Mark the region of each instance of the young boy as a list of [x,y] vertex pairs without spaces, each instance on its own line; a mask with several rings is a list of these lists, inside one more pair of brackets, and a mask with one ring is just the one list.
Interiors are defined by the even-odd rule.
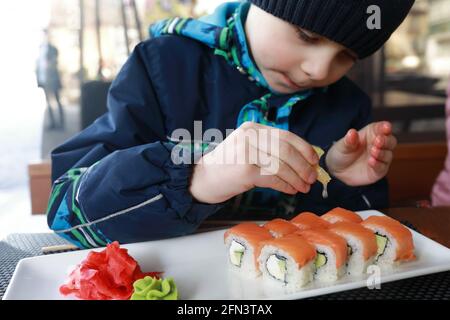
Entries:
[[[320,214],[336,206],[359,210],[387,207],[387,184],[385,179],[396,143],[389,122],[371,123],[370,99],[345,76],[357,59],[365,58],[381,47],[404,19],[414,0],[375,0],[370,2],[353,0],[253,0],[225,4],[217,9],[214,15],[198,20],[176,18],[157,23],[150,28],[151,39],[138,45],[111,86],[108,98],[108,112],[88,128],[52,152],[54,186],[48,209],[48,221],[51,229],[80,247],[91,248],[116,240],[126,243],[173,237],[191,233],[207,218],[215,215],[262,219],[275,216],[286,218],[305,210]],[[178,130],[191,133],[193,148],[195,163],[180,163],[174,156]],[[222,161],[224,157],[240,155],[251,152],[261,154],[276,164],[276,171],[257,161],[232,163]],[[214,129],[224,135],[235,129],[223,142],[195,137],[195,121],[201,121],[203,132]],[[329,173],[332,179],[328,186],[328,198],[322,197],[322,185],[317,182],[317,164]],[[369,28],[368,5],[376,5],[381,15],[381,28]],[[278,152],[245,138],[255,132],[265,142],[277,136]],[[313,146],[321,147],[325,153],[320,159]],[[198,157],[197,148],[205,152]]]

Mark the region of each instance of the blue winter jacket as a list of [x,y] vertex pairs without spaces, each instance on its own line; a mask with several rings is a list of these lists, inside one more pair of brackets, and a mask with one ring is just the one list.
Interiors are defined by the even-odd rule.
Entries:
[[[202,121],[203,129],[217,128],[225,135],[227,129],[234,128],[242,106],[264,95],[267,91],[230,66],[224,58],[214,54],[214,50],[197,41],[179,36],[168,35],[144,41],[136,47],[111,86],[107,99],[108,112],[86,129],[57,148],[52,153],[52,172],[53,188],[48,208],[48,224],[52,230],[82,248],[99,247],[116,240],[122,243],[138,242],[192,234],[205,219],[227,215],[228,204],[209,205],[196,202],[189,193],[188,188],[193,165],[172,163],[171,152],[175,145],[168,138],[175,129],[185,128],[194,136],[194,121]],[[360,129],[371,122],[371,105],[369,97],[347,78],[343,78],[326,90],[296,104],[289,120],[290,130],[310,143],[328,150],[332,143],[343,137],[350,128]],[[333,179],[329,186],[329,199],[323,199],[321,184],[315,184],[309,193],[292,196],[292,214],[308,210],[320,214],[336,206],[357,210],[387,207],[387,183],[384,179],[373,185],[355,188]],[[321,165],[327,169],[323,160]]]

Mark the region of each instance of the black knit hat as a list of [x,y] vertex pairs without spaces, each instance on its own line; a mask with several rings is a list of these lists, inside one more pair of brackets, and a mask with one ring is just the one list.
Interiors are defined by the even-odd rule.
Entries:
[[[384,44],[403,21],[413,5],[415,0],[249,0],[255,5],[281,19],[334,41],[354,51],[360,59],[364,58],[372,54],[376,51]],[[377,29],[369,28],[367,22],[371,15],[372,11],[368,12],[368,8],[373,5],[380,7],[381,19],[381,28]]]

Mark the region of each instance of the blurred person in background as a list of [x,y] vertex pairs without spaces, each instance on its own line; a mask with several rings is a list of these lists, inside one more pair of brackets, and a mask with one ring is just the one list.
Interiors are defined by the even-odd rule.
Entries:
[[[448,153],[444,168],[438,177],[433,187],[431,197],[433,206],[450,206],[450,153]],[[446,121],[447,135],[447,140],[448,150],[450,150],[450,80],[449,85],[447,91],[447,96],[446,111],[447,117]]]
[[[36,72],[38,86],[44,90],[48,108],[48,113],[50,118],[50,122],[48,129],[64,129],[64,111],[60,99],[60,91],[62,86],[58,69],[58,49],[51,43],[50,39],[49,30],[45,29],[43,31],[43,40],[39,50],[39,56],[37,61]],[[55,116],[52,107],[51,99],[54,99],[57,105],[59,113],[59,123],[56,122]]]

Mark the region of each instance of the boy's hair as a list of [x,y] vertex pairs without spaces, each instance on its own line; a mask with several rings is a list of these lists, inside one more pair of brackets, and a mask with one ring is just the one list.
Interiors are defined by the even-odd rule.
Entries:
[[[269,13],[290,23],[325,37],[340,44],[354,51],[360,59],[367,57],[379,49],[404,20],[416,0],[250,0],[250,2]],[[374,18],[381,22],[378,26],[371,23]]]

